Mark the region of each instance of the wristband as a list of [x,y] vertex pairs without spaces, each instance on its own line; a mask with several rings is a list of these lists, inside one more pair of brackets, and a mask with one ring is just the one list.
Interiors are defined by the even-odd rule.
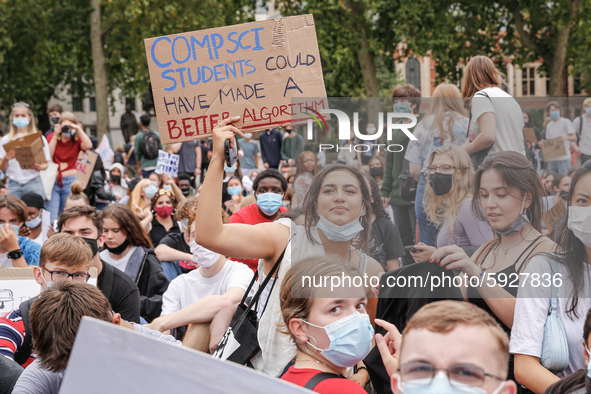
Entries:
[[7,253],[7,258],[13,260],[19,259],[19,258],[23,256],[23,251],[20,249],[13,251]]

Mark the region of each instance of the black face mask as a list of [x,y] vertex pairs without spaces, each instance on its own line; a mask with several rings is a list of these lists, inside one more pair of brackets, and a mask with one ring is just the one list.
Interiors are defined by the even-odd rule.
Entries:
[[97,239],[85,238],[82,237],[83,240],[90,246],[92,253],[93,259],[96,254],[97,254],[98,250],[98,246]]
[[447,194],[451,190],[453,177],[453,174],[445,174],[437,172],[429,175],[429,183],[433,190],[435,195],[439,196]]
[[184,196],[188,196],[190,192],[190,188],[185,189],[181,188],[182,193]]
[[57,124],[59,122],[60,118],[58,117],[52,117],[51,120],[53,124]]
[[565,199],[568,195],[569,192],[563,191],[561,190],[559,194],[559,196],[563,199]]
[[111,175],[111,179],[113,183],[115,183],[119,184],[121,180],[121,176],[119,175]]
[[285,131],[289,134],[291,134],[292,130],[293,129],[285,129]]
[[375,178],[375,177],[382,176],[383,174],[383,168],[381,167],[373,167],[371,168],[370,169],[370,175]]
[[119,255],[123,253],[127,248],[129,246],[129,242],[127,238],[122,244],[114,248],[109,248],[107,245],[106,247],[110,253],[114,254],[115,255]]

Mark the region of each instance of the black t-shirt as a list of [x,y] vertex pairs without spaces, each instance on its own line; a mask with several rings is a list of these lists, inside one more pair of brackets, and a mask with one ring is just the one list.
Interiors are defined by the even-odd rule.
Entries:
[[174,249],[182,252],[192,254],[189,246],[184,239],[183,234],[179,233],[168,233],[159,243]]
[[172,233],[180,233],[180,229],[176,221],[177,220],[173,220],[173,225],[168,232],[157,220],[155,216],[152,222],[152,228],[149,235],[152,242],[154,249],[159,245],[163,238]]
[[380,263],[386,272],[388,270],[387,265],[387,260],[395,259],[405,255],[405,251],[402,243],[398,229],[392,221],[384,217],[376,217],[376,219],[372,225],[369,251],[370,249],[370,256]]
[[22,366],[7,357],[0,355],[0,394],[8,394],[12,393],[14,387],[20,375],[24,370]]
[[122,318],[127,321],[140,324],[140,293],[138,287],[128,275],[104,261],[101,260],[103,264],[103,269],[97,279],[97,286],[104,294],[106,289],[105,277],[112,276],[112,284],[110,294],[105,294],[111,305],[114,312],[120,313]]

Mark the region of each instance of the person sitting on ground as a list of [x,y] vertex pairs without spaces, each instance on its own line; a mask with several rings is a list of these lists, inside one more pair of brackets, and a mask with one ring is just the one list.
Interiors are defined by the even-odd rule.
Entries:
[[122,271],[114,267],[100,258],[98,250],[104,247],[105,239],[103,232],[103,224],[100,211],[93,207],[87,206],[79,206],[65,210],[57,224],[58,231],[81,237],[90,246],[92,255],[92,266],[98,270],[97,286],[105,295],[111,304],[114,311],[120,313],[125,320],[140,323],[140,291],[132,279]]
[[65,210],[72,208],[76,206],[90,206],[89,200],[86,194],[82,191],[84,190],[83,184],[77,181],[72,183],[70,187],[71,193],[66,199],[65,206]]
[[130,208],[121,204],[113,204],[106,208],[102,213],[103,229],[103,234],[105,242],[105,249],[99,253],[100,258],[124,272],[135,282],[140,291],[141,317],[149,322],[160,315],[162,304],[162,296],[168,287],[170,281],[164,273],[160,262],[154,252],[151,241],[140,225],[138,218],[134,215]]
[[[154,246],[158,246],[163,238],[170,233],[180,233],[180,229],[177,222],[176,215],[177,200],[170,190],[163,189],[159,189],[157,193],[153,197],[151,203],[151,209],[150,213],[152,218],[148,225],[143,227],[149,234],[151,241]],[[146,223],[142,220],[142,224]]]
[[246,197],[243,195],[244,190],[241,179],[236,176],[232,176],[228,181],[227,192],[232,198],[224,203],[226,211],[230,216],[236,212],[240,209],[242,203]]
[[394,394],[421,392],[437,393],[470,392],[502,394],[517,394],[516,383],[506,378],[509,364],[509,338],[492,316],[476,306],[469,303],[456,301],[438,301],[426,305],[417,311],[409,321],[401,335],[395,326],[382,320],[376,319],[376,323],[385,329],[386,335],[376,334],[375,339],[388,374],[391,378],[391,389]]
[[28,215],[27,220],[19,230],[19,235],[26,237],[41,245],[52,235],[55,233],[51,223],[50,212],[44,209],[45,203],[44,198],[33,192],[27,192],[22,197],[22,201],[27,205]]
[[59,391],[82,318],[86,316],[115,324],[141,334],[150,336],[164,342],[180,345],[173,337],[156,332],[138,324],[129,323],[123,319],[120,314],[113,312],[108,301],[96,287],[85,283],[76,283],[65,280],[60,282],[40,295],[31,308],[30,317],[33,340],[38,358],[22,373],[13,390],[13,394],[55,393]]
[[109,184],[111,188],[111,192],[115,197],[118,202],[124,197],[128,195],[128,190],[127,183],[124,178],[125,173],[125,169],[123,165],[119,163],[114,163],[111,167],[110,171],[110,175]]
[[182,326],[189,325],[183,341],[184,345],[203,352],[207,352],[210,344],[210,323],[219,311],[240,301],[253,277],[253,272],[244,264],[227,259],[223,256],[208,250],[196,243],[195,234],[195,210],[189,216],[188,226],[191,230],[189,237],[193,259],[198,264],[199,268],[187,274],[180,275],[172,281],[163,297],[162,316],[154,320],[148,327],[162,332]]
[[195,196],[196,192],[191,183],[191,179],[190,175],[185,173],[181,173],[178,177],[179,185],[180,190],[181,190],[183,195],[187,198]]
[[20,229],[27,220],[28,214],[28,209],[24,202],[19,198],[10,194],[0,194],[0,268],[13,267],[25,267],[29,265],[39,265],[39,256],[41,249],[41,245],[26,237],[18,235]]
[[[89,270],[91,266],[91,249],[81,238],[67,234],[55,234],[42,247],[39,267],[34,268],[34,279],[41,287],[42,292],[59,280],[70,278],[75,281],[87,281],[89,277]],[[21,303],[18,308],[7,313],[0,317],[0,357],[4,356],[14,360],[19,364],[26,367],[35,359],[31,357],[32,349],[31,332],[29,322],[29,311],[37,296]]]

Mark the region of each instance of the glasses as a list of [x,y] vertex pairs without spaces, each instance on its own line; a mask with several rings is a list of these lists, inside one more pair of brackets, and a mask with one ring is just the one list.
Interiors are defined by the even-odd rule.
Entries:
[[50,271],[43,267],[43,269],[50,273],[51,280],[55,282],[65,280],[71,277],[73,281],[78,282],[87,282],[91,276],[89,274],[79,273],[70,274],[70,273],[63,271],[55,270],[57,271]]
[[455,166],[445,165],[439,166],[435,166],[431,165],[433,166],[428,166],[427,168],[431,174],[435,173],[437,170],[441,169],[441,171],[446,172],[448,172],[452,170],[455,170],[456,168]]
[[419,385],[430,385],[437,371],[445,371],[452,386],[456,383],[459,383],[474,387],[478,387],[483,385],[485,377],[490,377],[504,382],[503,378],[485,372],[483,368],[474,365],[464,364],[453,365],[446,369],[436,368],[431,364],[423,362],[410,362],[400,366],[399,371],[402,382],[407,382],[411,381],[415,384]]
[[13,107],[22,106],[26,106],[24,107],[30,108],[30,105],[24,102],[17,102],[13,104]]

